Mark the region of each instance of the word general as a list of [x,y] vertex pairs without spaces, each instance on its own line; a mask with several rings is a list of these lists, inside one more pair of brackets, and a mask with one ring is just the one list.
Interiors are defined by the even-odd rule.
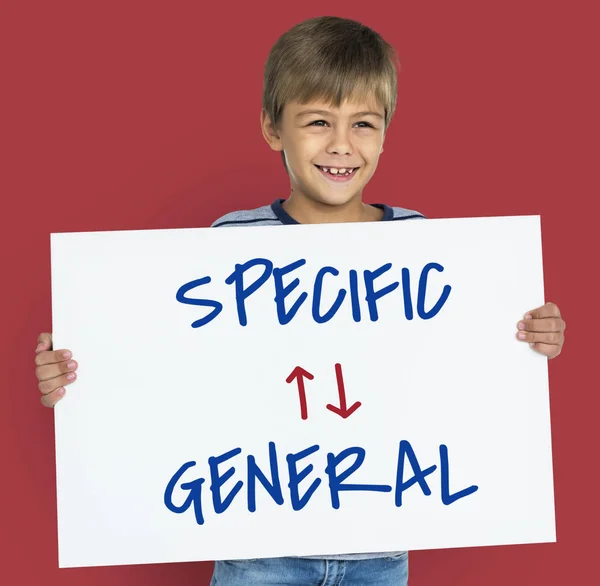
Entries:
[[[294,511],[299,511],[308,505],[311,498],[322,483],[323,477],[309,478],[314,468],[311,463],[299,468],[299,462],[319,450],[320,445],[313,445],[299,452],[287,454],[285,458],[289,480],[284,490],[280,479],[277,449],[274,442],[269,442],[269,468],[268,475],[257,465],[255,457],[250,454],[246,456],[244,480],[238,479],[226,495],[223,490],[224,484],[235,476],[236,470],[232,465],[225,472],[220,469],[221,465],[241,454],[241,448],[235,448],[221,455],[208,458],[208,464],[211,496],[209,502],[216,514],[223,514],[236,498],[245,498],[248,510],[256,512],[256,491],[258,482],[277,505],[283,505],[287,500]],[[402,507],[403,492],[418,484],[424,495],[430,496],[432,492],[426,480],[438,467],[436,463],[424,469],[420,465],[411,444],[403,439],[399,444],[398,457],[395,463],[396,475],[395,486],[380,484],[354,484],[345,482],[358,470],[365,460],[366,452],[363,447],[350,447],[337,454],[327,453],[327,465],[324,471],[333,509],[339,509],[341,505],[340,494],[346,491],[363,491],[393,493],[395,507]],[[204,525],[203,500],[203,487],[207,478],[199,477],[181,482],[185,474],[197,465],[194,460],[183,464],[169,480],[164,495],[164,504],[171,512],[181,514],[192,508],[198,525]],[[449,489],[450,479],[448,448],[443,443],[439,448],[440,495],[443,505],[449,505],[476,492],[479,487],[474,485],[452,494]],[[172,497],[176,488],[184,492],[184,498],[175,503]],[[338,472],[338,467],[345,461],[352,458],[351,463]],[[405,468],[410,468],[409,477],[405,479]],[[302,491],[300,485],[304,480],[306,486]]]

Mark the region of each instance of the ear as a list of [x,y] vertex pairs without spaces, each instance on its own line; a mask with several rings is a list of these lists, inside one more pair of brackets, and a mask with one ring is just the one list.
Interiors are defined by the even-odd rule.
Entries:
[[273,151],[282,151],[283,149],[282,143],[276,128],[274,126],[270,118],[264,109],[261,109],[261,113],[260,120],[262,133],[267,143]]

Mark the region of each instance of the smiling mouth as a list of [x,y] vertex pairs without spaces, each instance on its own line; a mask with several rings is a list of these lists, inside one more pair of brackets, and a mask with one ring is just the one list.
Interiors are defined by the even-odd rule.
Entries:
[[341,183],[349,181],[353,178],[359,168],[350,168],[349,172],[342,174],[333,174],[327,171],[324,171],[324,168],[318,165],[314,165],[326,179],[337,183]]

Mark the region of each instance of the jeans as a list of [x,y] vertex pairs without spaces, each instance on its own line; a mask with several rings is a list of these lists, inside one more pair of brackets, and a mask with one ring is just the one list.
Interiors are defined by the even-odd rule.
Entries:
[[357,560],[326,560],[288,557],[250,560],[216,561],[213,576],[209,586],[408,586],[408,554],[405,552],[397,556]]

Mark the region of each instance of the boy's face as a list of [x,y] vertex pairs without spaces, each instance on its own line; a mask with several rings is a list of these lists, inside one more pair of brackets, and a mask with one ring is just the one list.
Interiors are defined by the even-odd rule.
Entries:
[[[362,191],[375,171],[385,138],[384,123],[384,109],[374,99],[365,103],[345,102],[337,109],[320,102],[305,104],[292,102],[285,105],[279,126],[276,130],[263,110],[261,116],[263,135],[273,150],[284,151],[294,197],[300,196],[327,205],[343,205],[353,200],[361,200]],[[324,173],[318,166],[357,169],[349,180],[339,181]]]

